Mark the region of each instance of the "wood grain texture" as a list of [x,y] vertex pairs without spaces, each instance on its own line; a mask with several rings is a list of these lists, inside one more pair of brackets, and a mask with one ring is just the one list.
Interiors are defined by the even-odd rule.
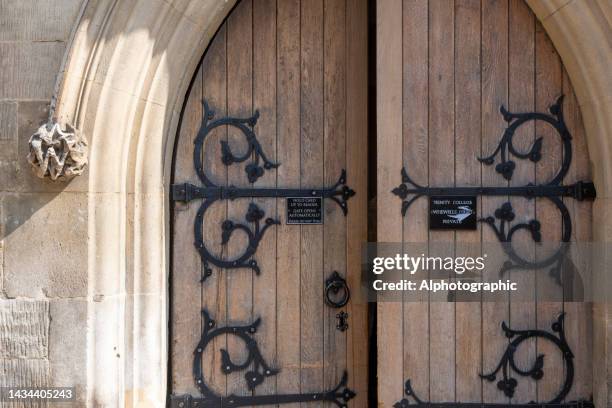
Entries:
[[[566,337],[574,355],[576,383],[565,400],[569,401],[583,398],[593,394],[593,349],[592,345],[593,337],[593,311],[591,302],[581,302],[580,299],[572,298],[568,301],[568,297],[564,296],[564,311],[566,315]],[[566,183],[591,179],[589,153],[586,144],[585,132],[579,106],[567,73],[563,70],[564,117],[568,128],[573,138],[573,159]],[[579,250],[572,246],[571,256],[578,273],[574,279],[576,283],[570,287],[576,290],[575,296],[582,287],[581,280],[586,286],[589,281],[589,260],[584,254],[585,246],[592,242],[592,204],[588,202],[579,202],[569,199],[565,201],[572,218],[572,242],[579,243]]]
[[357,393],[352,405],[356,407],[366,407],[368,399],[368,355],[369,351],[368,336],[364,333],[369,333],[368,314],[368,306],[360,289],[362,284],[361,271],[361,257],[354,254],[361,254],[363,245],[367,240],[367,218],[362,215],[367,214],[368,168],[376,164],[368,164],[368,113],[368,65],[367,52],[368,46],[367,21],[368,17],[367,2],[347,0],[345,5],[346,13],[346,133],[346,162],[347,176],[351,186],[355,189],[356,195],[351,199],[346,228],[347,250],[347,281],[352,291],[352,300],[347,306],[350,322],[350,329],[347,336],[347,366],[349,373],[349,387]]
[[[482,4],[482,58],[481,73],[482,77],[481,100],[482,152],[487,155],[494,151],[506,126],[499,112],[500,106],[508,104],[508,2],[504,0],[484,0]],[[502,321],[508,321],[509,316],[507,299],[503,297],[495,299],[483,296],[482,313],[482,355],[484,372],[489,372],[497,365],[507,345],[507,340],[503,335],[500,325]],[[505,403],[509,401],[497,388],[494,383],[483,381],[483,401]],[[501,175],[496,172],[493,166],[482,166],[482,185],[507,185]],[[494,280],[498,278],[500,268],[504,260],[490,256],[487,260],[485,272],[485,280]],[[492,214],[505,201],[506,197],[482,197],[482,214]],[[482,228],[484,248],[492,247],[497,248],[498,241],[490,228]]]
[[[535,107],[537,111],[547,112],[550,106],[559,96],[562,90],[562,68],[560,59],[539,21],[536,25],[535,44],[535,68],[536,78]],[[543,329],[550,330],[551,324],[563,310],[563,290],[549,275],[547,270],[538,270],[536,275],[537,299],[537,327]],[[554,129],[537,121],[536,126],[536,134],[543,139],[543,159],[536,164],[536,178],[538,183],[545,183],[557,173],[560,167],[562,150],[558,135]],[[538,199],[536,203],[536,215],[542,225],[541,234],[544,245],[536,247],[536,259],[542,259],[549,255],[561,236],[561,226],[559,213],[553,203],[548,200]],[[564,368],[560,354],[550,342],[544,341],[537,341],[537,354],[546,354],[546,370],[550,373],[564,373]],[[546,375],[537,383],[537,393],[539,402],[549,400],[556,395],[562,382],[561,375]]]
[[[202,96],[216,112],[217,117],[227,116],[227,24],[223,24],[203,59],[202,86]],[[202,308],[208,310],[220,327],[227,325],[227,271],[213,266],[213,273],[201,287]],[[222,395],[226,394],[227,386],[227,379],[221,370],[221,358],[219,350],[228,346],[226,336],[218,336],[205,352],[202,364],[203,372],[211,386]],[[221,224],[227,217],[227,206],[222,201],[210,207],[203,221],[203,235],[211,253],[222,259],[227,255],[220,243]],[[208,136],[209,140],[204,146],[203,153],[203,162],[209,163],[208,170],[213,180],[220,185],[225,185],[227,181],[227,170],[220,160],[221,152],[219,140],[227,140],[227,129],[223,127],[218,127]],[[175,236],[182,235],[183,239],[192,238],[190,233],[183,229],[175,228]],[[177,163],[180,158],[192,166],[192,160],[193,152],[182,156],[177,156]],[[193,147],[193,134],[188,139]],[[192,301],[193,308],[193,301],[188,295],[185,301]],[[197,282],[190,282],[195,286]]]
[[[277,111],[276,107],[277,95],[277,78],[276,69],[277,57],[276,42],[276,0],[258,0],[253,2],[252,18],[253,36],[253,106],[261,113],[255,128],[258,139],[270,160],[277,162]],[[277,320],[271,317],[276,316],[277,304],[277,227],[266,231],[266,235],[259,245],[257,261],[263,273],[253,278],[253,318],[264,317],[262,324],[255,336],[263,355],[270,361],[275,362],[277,357]],[[265,212],[265,217],[279,219],[278,202],[274,199],[257,199],[253,201]],[[275,171],[266,171],[264,175],[255,182],[253,187],[277,187],[277,175]],[[270,378],[255,389],[254,394],[261,395],[268,395],[276,393],[276,378]]]
[[[402,164],[402,152],[399,147],[402,143],[402,89],[400,85],[402,80],[402,0],[389,0],[377,2],[376,12],[377,48],[376,66],[377,80],[377,192],[377,238],[379,242],[402,242],[402,217],[396,202],[390,200],[386,194],[396,186]],[[377,307],[378,324],[377,328],[378,350],[378,398],[380,407],[391,407],[403,393],[403,359],[398,357],[403,355],[402,340],[404,336],[403,327],[402,304],[398,302],[378,302]]]
[[[227,110],[232,116],[249,117],[253,112],[253,59],[252,0],[244,0],[238,4],[227,20]],[[227,271],[227,319],[230,324],[243,324],[253,322],[253,271],[247,268],[240,268]],[[228,220],[243,220],[251,200],[246,198],[226,201]],[[248,243],[245,234],[236,231],[226,246],[228,260],[234,259],[242,254]],[[238,371],[227,375],[227,394],[250,394],[245,381],[243,372]],[[248,351],[242,341],[234,336],[227,336],[227,351],[235,361],[244,361],[248,355]],[[236,128],[228,127],[227,141],[235,155],[246,153],[247,144],[242,134]],[[227,167],[228,185],[246,187],[250,184],[245,176],[244,163]]]
[[[324,0],[323,52],[324,110],[324,147],[323,156],[325,185],[333,185],[343,169],[346,169],[346,73],[347,69],[346,44],[346,0]],[[330,202],[325,206],[323,232],[323,279],[327,278],[333,271],[337,271],[346,279],[347,263],[347,243],[346,218],[334,203]],[[324,306],[324,385],[327,390],[335,387],[347,366],[346,346],[348,333],[336,329],[336,315],[340,310]]]
[[[300,186],[300,28],[301,13],[299,0],[277,2],[277,88],[282,91],[277,94],[277,147],[278,159],[281,164],[277,171],[279,186]],[[300,365],[301,357],[301,342],[300,313],[301,293],[300,288],[301,276],[300,248],[301,242],[299,227],[282,224],[277,229],[277,328],[277,361],[282,373],[277,376],[277,392],[295,393],[300,391],[301,375]],[[287,200],[278,200],[279,208],[285,209]],[[291,404],[287,407],[296,407],[300,404]]]
[[[481,164],[474,158],[480,155],[481,132],[480,121],[475,119],[480,118],[481,114],[480,86],[481,76],[480,64],[481,14],[480,4],[470,0],[456,0],[455,5],[455,51],[454,55],[455,89],[454,105],[455,113],[455,181],[458,186],[481,186]],[[455,305],[456,333],[455,354],[456,392],[455,401],[482,401],[482,388],[477,376],[482,372],[482,365],[480,345],[482,344],[481,331],[482,319],[479,295],[459,294]],[[480,257],[482,250],[479,244],[481,237],[481,226],[475,231],[456,231],[456,256]],[[464,276],[456,277],[469,280],[467,271]],[[477,275],[473,280],[481,280]]]
[[[300,182],[302,189],[324,184],[323,166],[324,156],[323,56],[323,0],[314,0],[301,2],[301,44],[300,99],[301,109],[300,118],[301,122],[300,159]],[[324,301],[321,295],[321,286],[324,281],[323,260],[323,225],[301,225],[301,250],[300,254],[301,272],[300,293],[301,305],[301,392],[313,392],[323,388],[324,340]]]
[[[179,234],[174,236],[172,277],[171,288],[173,301],[172,305],[171,328],[173,335],[171,346],[172,388],[178,392],[196,392],[192,371],[194,345],[198,342],[202,326],[200,311],[194,307],[194,299],[198,305],[201,301],[201,290],[198,284],[201,272],[201,263],[199,254],[194,250],[192,234]],[[176,150],[176,156],[186,156],[193,155],[193,136],[198,130],[202,116],[202,67],[196,74],[181,123]],[[193,230],[193,223],[199,206],[197,202],[185,203],[176,202],[174,206],[173,228],[188,231]],[[174,169],[175,179],[197,182],[198,178],[191,161],[179,160]]]
[[[512,0],[509,5],[509,63],[511,67],[508,80],[509,95],[508,108],[514,112],[534,112],[535,72],[535,17],[523,0]],[[514,328],[523,329],[536,326],[535,270],[516,270],[510,272],[508,276],[517,283],[520,296],[510,295],[510,323]],[[518,128],[513,142],[520,151],[528,151],[534,142],[536,137],[534,123],[530,122]],[[510,184],[514,186],[524,185],[535,180],[535,164],[527,160],[520,160]],[[535,217],[535,201],[522,198],[512,198],[510,201],[518,217],[517,222],[528,222]],[[517,396],[512,401],[519,402],[536,401],[536,382],[529,378],[518,376]],[[516,233],[514,247],[527,259],[535,260],[535,244],[527,232]],[[536,359],[536,346],[534,340],[522,345],[516,353],[516,360],[520,367],[527,367]]]
[[[429,178],[431,185],[454,185],[455,181],[454,76],[454,2],[443,0],[431,0],[429,4],[429,154]],[[453,401],[455,397],[455,304],[447,301],[448,293],[444,292],[430,293],[430,348],[429,352],[430,366],[429,378],[431,401]],[[456,234],[451,231],[430,232],[429,243],[437,243],[436,256],[452,256],[452,247]],[[448,279],[452,275],[448,274],[442,278]]]
[[[418,183],[427,184],[429,176],[428,99],[429,85],[428,37],[429,5],[427,0],[403,1],[403,105],[402,116],[403,164]],[[428,296],[424,294],[419,295],[405,294],[403,308],[403,325],[404,329],[403,352],[404,359],[403,363],[404,379],[410,379],[416,393],[423,398],[429,399],[429,309]],[[428,208],[427,200],[418,200],[410,208],[410,215],[403,218],[403,239],[406,244],[427,242],[428,236],[427,214]],[[394,175],[394,181],[400,179],[397,171]]]

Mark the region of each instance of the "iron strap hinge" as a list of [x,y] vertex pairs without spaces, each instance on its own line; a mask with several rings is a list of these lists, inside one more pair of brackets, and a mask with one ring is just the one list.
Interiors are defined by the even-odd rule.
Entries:
[[[512,403],[511,407],[538,408],[594,408],[593,401],[587,400],[565,401],[571,390],[574,378],[574,356],[566,339],[564,327],[565,314],[561,314],[551,326],[552,331],[539,329],[523,330],[512,329],[503,321],[501,327],[508,341],[507,347],[495,369],[491,372],[480,374],[480,378],[491,383],[496,382],[497,387],[508,399],[515,398],[515,391],[519,384],[515,376],[530,378],[538,382],[544,375],[544,354],[539,354],[527,369],[517,367],[515,360],[515,354],[522,344],[526,344],[535,338],[539,341],[551,343],[560,353],[564,363],[564,377],[563,384],[560,390],[550,401],[544,402]],[[404,384],[404,398],[394,404],[393,408],[448,408],[452,407],[463,408],[477,407],[484,408],[509,407],[509,403],[451,402],[431,402],[420,399],[413,388],[410,378]]]
[[[321,402],[326,401],[332,403],[337,406],[347,408],[344,394],[338,394],[338,392],[329,392],[325,393],[288,394],[268,395],[239,396],[217,397],[194,397],[188,394],[182,395],[170,395],[170,408],[229,408],[249,406],[275,405],[280,404]],[[347,400],[353,398],[354,392],[347,390],[352,396],[346,398]]]
[[570,185],[535,185],[531,184],[523,186],[509,187],[425,187],[409,188],[406,184],[402,184],[398,189],[394,190],[395,194],[404,199],[410,195],[429,196],[465,196],[470,195],[493,196],[518,196],[528,198],[563,197],[570,197],[579,201],[588,200],[593,200],[597,197],[594,183],[586,181],[579,181]]
[[[549,268],[549,275],[560,285],[562,284],[563,268],[572,234],[572,225],[571,214],[563,198],[573,198],[579,201],[596,199],[596,191],[594,183],[590,181],[580,181],[565,186],[563,182],[569,171],[573,157],[571,135],[564,121],[562,106],[563,95],[549,108],[549,113],[534,112],[524,113],[514,113],[507,110],[502,106],[500,110],[507,125],[501,139],[496,148],[488,157],[476,157],[478,161],[487,166],[495,165],[495,171],[506,180],[506,186],[492,187],[445,186],[439,187],[419,184],[411,178],[405,167],[401,169],[401,184],[391,191],[402,200],[401,213],[404,217],[413,203],[421,197],[450,196],[488,196],[521,197],[526,199],[543,198],[552,203],[561,216],[561,245],[551,255],[535,261],[521,256],[511,245],[513,235],[519,231],[527,231],[535,242],[542,242],[541,223],[536,217],[526,222],[519,222],[511,201],[507,201],[497,208],[492,215],[476,219],[491,228],[500,242],[507,243],[503,247],[509,258],[502,266],[500,273],[503,274],[513,269],[540,269]],[[557,131],[562,148],[562,161],[558,170],[549,180],[538,184],[532,183],[521,186],[509,186],[518,164],[515,159],[528,160],[533,163],[538,163],[543,157],[544,138],[540,137],[536,138],[529,150],[518,150],[513,141],[517,130],[523,125],[535,121],[543,122],[553,127]],[[565,268],[568,283],[573,276],[569,274],[570,268]]]
[[232,200],[238,198],[276,198],[299,197],[317,197],[330,198],[336,196],[342,196],[344,199],[339,204],[343,209],[345,206],[344,202],[354,194],[352,190],[336,189],[299,189],[255,188],[240,188],[232,186],[226,187],[221,186],[207,187],[199,187],[190,183],[172,184],[172,201],[188,202],[197,199],[227,199]]
[[[341,171],[338,180],[331,186],[320,188],[290,188],[256,187],[256,182],[268,172],[279,167],[280,163],[273,162],[267,156],[257,137],[254,129],[259,116],[258,112],[249,118],[227,117],[215,118],[214,113],[204,101],[204,114],[200,129],[194,139],[193,166],[200,184],[196,186],[188,181],[171,185],[171,200],[179,202],[189,202],[200,199],[199,206],[194,221],[194,244],[203,261],[202,282],[212,275],[212,265],[226,269],[249,268],[259,274],[260,270],[254,256],[265,231],[270,227],[281,224],[277,217],[266,217],[265,211],[255,202],[249,203],[243,222],[227,219],[221,223],[221,244],[226,245],[236,230],[247,235],[248,243],[241,254],[230,261],[206,246],[204,230],[205,213],[215,202],[243,198],[309,198],[324,199],[332,200],[340,209],[345,217],[348,213],[348,200],[356,193],[347,184],[347,175],[345,170]],[[231,146],[225,138],[221,138],[221,162],[227,167],[241,163],[247,163],[244,167],[245,174],[244,187],[217,185],[208,175],[203,162],[205,141],[212,135],[226,135],[226,132],[212,132],[219,127],[230,127],[242,134],[247,145],[246,153],[234,154]]]
[[[272,169],[278,168],[279,164],[268,159],[256,136],[254,128],[259,116],[258,112],[247,118],[223,117],[215,120],[213,112],[204,101],[204,115],[200,129],[194,139],[193,165],[201,185],[185,182],[171,185],[171,196],[173,201],[189,202],[200,199],[194,219],[194,244],[202,259],[201,284],[212,275],[212,265],[225,269],[250,268],[258,275],[261,269],[253,257],[264,234],[269,228],[281,223],[276,217],[266,217],[265,211],[252,200],[248,204],[243,221],[226,219],[221,222],[221,245],[227,245],[236,230],[246,236],[248,242],[242,253],[231,259],[207,247],[205,240],[205,213],[212,205],[221,201],[239,198],[316,198],[312,200],[301,200],[317,202],[322,217],[321,207],[325,197],[339,206],[344,216],[348,213],[348,201],[355,193],[347,184],[347,174],[343,169],[335,184],[328,187],[305,189],[255,187],[257,180]],[[243,345],[247,353],[246,360],[235,362],[227,349],[221,349],[221,370],[225,375],[244,370],[244,378],[248,390],[252,392],[267,379],[278,374],[279,370],[269,365],[265,360],[254,336],[262,319],[256,319],[253,323],[241,326],[217,326],[206,310],[202,310],[203,328],[201,336],[194,352],[193,377],[201,396],[181,395],[171,395],[168,402],[172,408],[227,408],[295,403],[328,402],[339,408],[347,408],[348,401],[355,397],[355,392],[348,387],[348,373],[345,371],[336,386],[316,393],[275,394],[267,395],[221,395],[207,384],[202,365],[204,350],[219,336],[232,336]],[[221,139],[221,161],[226,166],[246,162],[244,169],[246,177],[243,187],[217,185],[205,172],[203,151],[205,141],[210,134],[227,135],[227,131],[211,132],[218,127],[230,127],[242,134],[247,145],[246,153],[235,154],[226,137]]]

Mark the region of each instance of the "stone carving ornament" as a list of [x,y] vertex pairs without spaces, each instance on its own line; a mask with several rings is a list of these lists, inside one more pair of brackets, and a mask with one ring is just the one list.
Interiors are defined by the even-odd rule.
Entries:
[[41,178],[49,177],[53,180],[60,178],[66,178],[82,174],[87,164],[88,145],[84,136],[68,124],[63,131],[58,123],[51,121],[42,125],[31,137],[29,141],[29,153],[27,157],[29,163],[31,164],[36,175]]

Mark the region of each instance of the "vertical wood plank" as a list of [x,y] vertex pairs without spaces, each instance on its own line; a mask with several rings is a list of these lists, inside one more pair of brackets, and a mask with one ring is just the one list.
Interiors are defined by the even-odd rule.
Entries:
[[[429,4],[429,64],[430,68],[429,83],[429,168],[436,170],[431,172],[429,177],[431,185],[453,185],[455,181],[454,175],[455,171],[454,102],[454,72],[453,68],[454,44],[454,1],[442,0],[431,0]],[[455,401],[455,304],[446,300],[446,293],[430,294],[430,394],[432,401]],[[451,247],[454,241],[455,232],[447,231],[430,232],[430,243],[439,243],[439,248],[447,245]],[[452,253],[442,254],[438,252],[436,256],[452,256]]]
[[[506,126],[499,111],[501,105],[507,105],[508,67],[508,2],[504,0],[483,0],[482,5],[482,59],[481,64],[482,86],[481,90],[482,110],[482,150],[484,155],[488,155],[495,150]],[[482,355],[484,371],[488,373],[495,368],[507,345],[507,341],[501,329],[501,321],[508,321],[509,316],[507,300],[498,298],[494,299],[485,298],[482,305]],[[483,402],[509,403],[509,401],[494,384],[483,380]],[[494,166],[482,166],[482,181],[485,186],[497,186],[504,185],[504,179],[495,171]],[[500,268],[504,260],[489,256],[485,268],[486,280],[498,280]],[[493,214],[506,199],[505,197],[482,197],[482,214]],[[499,241],[489,227],[482,229],[483,248],[498,248]]]
[[[198,284],[200,278],[201,266],[200,256],[193,245],[193,237],[189,234],[175,234],[173,244],[172,287],[172,307],[171,322],[172,340],[171,347],[172,393],[192,393],[197,392],[193,378],[193,351],[199,340],[201,328],[201,319],[200,310],[194,306],[194,299],[198,304],[201,296],[201,290]],[[193,140],[198,131],[202,117],[202,66],[197,72],[187,99],[176,146],[176,159],[174,178],[176,182],[187,182],[198,183],[198,178],[193,165],[193,161],[186,159],[193,155]],[[193,223],[200,203],[196,201],[188,203],[174,202],[174,212],[173,227],[175,231],[193,231]]]
[[[300,14],[300,0],[284,0],[277,2],[277,151],[280,166],[277,170],[279,187],[300,187]],[[301,273],[300,252],[301,240],[299,227],[283,223],[277,227],[277,328],[277,357],[281,372],[277,377],[277,392],[282,393],[296,393],[300,391],[301,325],[300,295]],[[285,212],[286,200],[278,200],[280,212]],[[296,407],[300,404],[291,404],[287,407]]]
[[[261,114],[255,129],[258,139],[269,159],[276,162],[277,158],[276,115],[277,111],[276,64],[276,0],[258,0],[253,2],[253,105]],[[257,260],[262,272],[253,282],[253,298],[254,318],[262,317],[262,324],[255,336],[261,352],[267,361],[274,361],[276,357],[276,334],[278,329],[276,325],[277,295],[277,257],[276,250],[278,229],[274,227],[267,231],[257,250],[260,255]],[[277,200],[266,198],[253,200],[265,213],[266,218],[278,219]],[[254,187],[276,187],[276,171],[270,170],[255,182]],[[276,378],[268,378],[255,390],[255,394],[268,395],[276,393]]]
[[[416,182],[425,185],[428,181],[428,145],[428,67],[428,0],[403,0],[403,110],[402,114],[403,140],[403,165]],[[416,393],[429,401],[429,307],[427,294],[416,295],[407,293],[404,298],[403,311],[403,325],[404,329],[403,344],[403,379],[410,379]],[[422,243],[425,250],[428,240],[428,230],[427,219],[428,203],[426,199],[420,199],[413,203],[403,220],[403,241],[408,249]],[[400,178],[396,169],[393,179],[397,185]],[[396,199],[394,211],[398,212],[399,204]]]
[[[207,101],[218,117],[227,115],[227,57],[226,53],[227,41],[227,25],[223,24],[210,46],[203,61],[202,86],[202,98]],[[202,285],[202,308],[207,310],[220,327],[227,324],[226,270],[212,266],[213,273]],[[221,370],[221,358],[219,349],[227,345],[226,336],[220,336],[215,338],[204,354],[202,361],[203,373],[209,385],[221,395],[225,394],[227,387],[227,379]],[[206,170],[213,181],[219,185],[225,185],[227,180],[227,170],[221,161],[220,140],[226,140],[227,132],[225,128],[221,127],[212,131],[203,147],[203,163],[207,163]],[[227,217],[227,206],[222,202],[217,202],[208,209],[203,221],[203,233],[204,241],[208,247],[210,252],[221,258],[226,255],[220,241],[220,225]],[[193,234],[190,229],[176,229],[177,234],[193,240]],[[188,162],[193,163],[193,150],[184,158]],[[193,149],[193,139],[189,138],[191,148]],[[194,299],[188,299],[194,308]]]
[[[562,88],[562,76],[560,59],[539,21],[536,25],[536,86],[535,103],[537,111],[548,112],[549,107],[560,95]],[[563,307],[562,301],[563,293],[562,289],[550,276],[547,268],[536,272],[537,301],[537,324],[538,328],[549,330],[552,323],[562,311]],[[547,125],[537,122],[536,127],[536,135],[543,138],[543,156],[541,161],[536,164],[536,178],[538,183],[546,183],[558,172],[562,160],[561,155],[562,151],[556,131]],[[536,203],[536,214],[542,226],[541,230],[543,247],[536,249],[536,259],[542,259],[550,254],[551,250],[560,241],[561,233],[560,215],[553,203],[548,200],[539,199]],[[537,341],[537,353],[547,355],[547,371],[553,373],[563,373],[563,366],[561,357],[555,347],[550,342]],[[561,380],[558,375],[549,375],[538,382],[538,401],[546,401],[555,396],[559,389]]]
[[347,365],[349,372],[349,387],[357,393],[352,405],[356,407],[367,407],[369,389],[368,388],[368,305],[361,295],[361,253],[363,243],[367,241],[367,190],[368,167],[377,165],[368,163],[368,133],[368,94],[368,44],[367,25],[368,13],[366,0],[348,0],[345,5],[346,11],[346,143],[347,179],[357,193],[350,201],[347,219],[347,282],[352,290],[352,298],[347,306],[350,323],[347,342]]
[[[303,0],[301,4],[301,92],[300,110],[301,126],[301,156],[300,178],[302,188],[314,187],[323,184],[324,141],[323,68],[323,0]],[[323,359],[324,323],[322,318],[324,305],[321,290],[324,281],[323,266],[323,225],[301,225],[301,232],[301,388],[301,392],[312,392],[323,388]]]
[[[402,81],[402,0],[377,1],[376,21],[377,55],[376,59],[377,83],[377,211],[377,238],[379,242],[402,242],[402,217],[396,201],[388,199],[387,193],[396,186],[402,164],[402,151],[397,147],[402,145],[402,90],[399,85]],[[402,345],[403,331],[402,304],[398,302],[379,302],[377,306],[378,325],[377,329],[378,347],[378,389],[379,407],[391,407],[403,394],[403,374],[402,359],[397,357],[403,355]]]
[[[253,112],[253,104],[252,29],[252,0],[243,0],[236,7],[227,20],[227,100],[228,112],[233,116],[249,117]],[[252,321],[253,303],[253,271],[247,268],[227,270],[227,319],[233,324],[244,324]],[[227,202],[228,219],[243,222],[250,200],[246,198]],[[247,245],[246,235],[235,232],[226,246],[228,259],[234,259],[242,254]],[[227,337],[227,350],[235,361],[244,361],[248,355],[248,351],[241,340],[232,335]],[[250,394],[242,372],[228,374],[228,383],[227,390],[229,394]],[[244,169],[245,164],[236,164],[228,167],[228,185],[241,186],[245,187],[249,185]],[[243,136],[236,128],[228,127],[228,144],[235,154],[244,153],[247,147]],[[262,255],[258,252],[257,260]]]
[[[535,17],[523,0],[511,0],[509,6],[509,63],[511,68],[509,72],[509,110],[513,112],[534,112],[535,68]],[[518,295],[510,294],[510,326],[517,329],[526,329],[536,327],[535,283],[535,270],[517,270],[509,272],[509,278],[518,284]],[[535,164],[528,160],[518,160],[510,185],[517,186],[532,183],[535,178]],[[526,223],[535,218],[535,201],[522,198],[512,198],[510,201],[517,216],[515,223]],[[536,401],[536,380],[516,375],[518,383],[513,401],[520,402]],[[535,126],[533,122],[529,122],[517,129],[513,142],[519,151],[529,151],[535,140]],[[535,243],[528,232],[518,232],[513,240],[513,245],[519,253],[527,259],[535,260]],[[516,360],[520,367],[528,367],[536,358],[535,341],[524,343],[516,353]]]
[[[566,325],[565,330],[567,341],[574,354],[575,374],[574,384],[566,399],[570,401],[585,398],[593,394],[593,387],[592,383],[593,375],[593,355],[591,342],[593,338],[593,315],[591,302],[569,301],[564,302],[564,311],[566,315]],[[573,150],[573,160],[565,184],[573,183],[582,180],[591,180],[590,165],[585,133],[579,106],[567,72],[563,70],[564,117],[568,128],[572,136]],[[566,202],[572,221],[572,243],[577,243],[577,247],[572,244],[572,259],[578,271],[575,280],[582,276],[588,279],[588,270],[589,264],[584,252],[576,253],[586,249],[586,245],[592,241],[592,203],[587,201],[579,202],[569,198]],[[581,286],[577,284],[573,286],[577,289]]]
[[[324,54],[323,58],[324,80],[324,150],[323,154],[324,164],[324,183],[327,187],[335,184],[342,170],[346,168],[346,53],[346,0],[324,0]],[[341,210],[335,203],[329,202],[325,206],[324,214],[323,237],[324,246],[323,253],[324,260],[323,273],[325,279],[334,271],[347,278],[346,219]],[[336,314],[340,311],[324,305],[324,389],[333,389],[338,382],[346,368],[347,360],[346,350],[347,332],[341,332],[336,329]],[[349,323],[349,330],[353,330]]]
[[[455,129],[456,139],[455,160],[456,164],[455,175],[456,184],[462,186],[481,186],[481,165],[475,158],[482,155],[480,148],[481,144],[480,123],[481,110],[480,89],[481,78],[480,73],[481,14],[480,3],[470,0],[456,0],[455,5],[455,108]],[[456,303],[456,344],[455,348],[456,358],[456,401],[480,402],[482,398],[482,389],[478,375],[482,372],[481,349],[481,307],[479,301],[470,301],[470,295],[460,295],[459,301],[464,296],[466,301]],[[456,236],[457,243],[456,256],[481,256],[480,241],[481,240],[480,224],[477,231],[457,231]],[[465,276],[456,276],[462,280]]]

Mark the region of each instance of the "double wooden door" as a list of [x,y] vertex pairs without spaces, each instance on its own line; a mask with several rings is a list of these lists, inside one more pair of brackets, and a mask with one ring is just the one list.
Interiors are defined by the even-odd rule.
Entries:
[[[525,151],[541,136],[543,141],[541,161],[518,160],[510,182],[492,166],[474,159],[494,151],[508,125],[498,110],[502,105],[514,112],[545,112],[564,93],[563,111],[572,139],[574,155],[564,183],[588,179],[588,154],[579,109],[568,76],[548,37],[523,0],[380,0],[369,5],[367,0],[241,0],[226,19],[206,51],[188,93],[176,143],[173,182],[173,230],[171,284],[171,405],[176,407],[287,406],[371,406],[389,407],[418,402],[406,393],[406,379],[420,400],[453,404],[464,402],[509,404],[550,400],[561,390],[567,366],[554,344],[536,339],[525,342],[515,356],[518,367],[526,369],[544,353],[544,376],[538,379],[517,375],[512,398],[496,382],[478,376],[494,370],[509,343],[500,327],[503,320],[516,329],[548,329],[562,311],[565,315],[565,334],[573,352],[574,376],[571,389],[563,400],[588,398],[592,394],[591,315],[589,304],[559,301],[517,301],[510,296],[503,302],[442,302],[425,297],[419,301],[379,302],[371,314],[362,295],[362,246],[368,239],[383,242],[430,244],[438,242],[486,244],[499,240],[491,228],[480,223],[476,231],[428,231],[426,199],[416,200],[403,217],[400,199],[391,192],[403,181],[399,170],[406,168],[415,182],[433,186],[515,186],[544,183],[557,172],[564,155],[554,128],[536,120],[518,129],[514,145]],[[548,200],[514,197],[510,200],[518,223],[538,218],[544,242],[562,240],[558,210]],[[571,241],[590,241],[590,203],[563,198],[572,219]],[[321,197],[321,213],[295,224],[288,222],[291,196],[304,199]],[[336,308],[326,300],[327,281],[335,271],[353,292],[346,305]],[[530,270],[511,273],[522,288],[538,287],[547,271]],[[494,213],[509,198],[478,196],[478,214]],[[538,254],[536,246],[528,235],[516,239],[526,253]],[[368,343],[375,339],[378,352],[374,359]],[[377,154],[368,156],[368,143]],[[377,30],[374,41],[367,30]],[[377,73],[368,76],[368,64]],[[368,191],[377,195],[368,203]],[[371,336],[374,323],[378,334]]]

